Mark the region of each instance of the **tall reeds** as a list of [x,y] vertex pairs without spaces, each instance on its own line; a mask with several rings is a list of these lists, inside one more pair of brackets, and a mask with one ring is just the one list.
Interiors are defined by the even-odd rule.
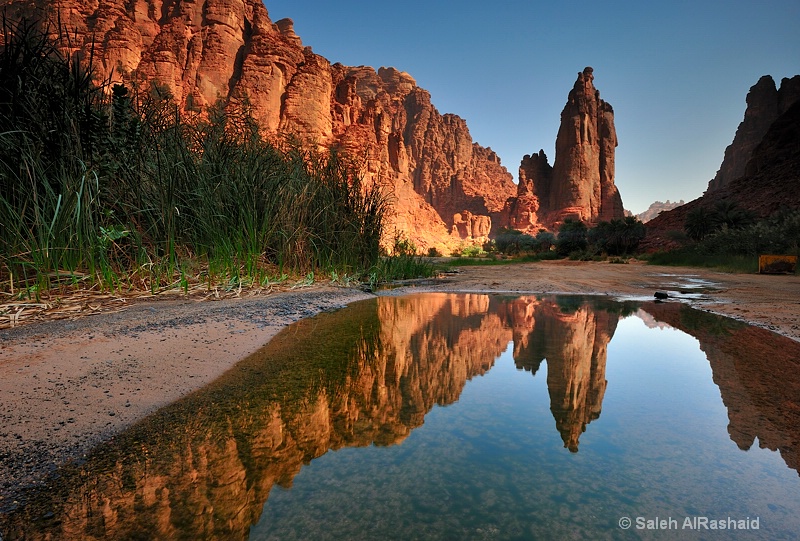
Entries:
[[92,82],[91,64],[64,57],[43,31],[25,23],[13,25],[4,20],[2,50],[0,54],[0,291],[27,288],[39,291],[67,281],[85,280],[105,288],[145,286],[153,290],[184,280],[188,272],[206,281],[262,281],[275,274],[324,272],[363,275],[378,262],[386,202],[378,187],[363,183],[358,164],[338,152],[310,150],[290,141],[276,146],[263,138],[245,100],[212,107],[205,116],[188,119],[181,115],[167,90],[157,86],[136,90]]

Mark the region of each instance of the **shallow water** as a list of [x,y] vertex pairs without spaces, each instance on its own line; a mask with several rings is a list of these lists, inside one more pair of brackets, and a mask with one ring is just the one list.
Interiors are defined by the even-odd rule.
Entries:
[[[0,517],[2,538],[54,538],[299,539],[796,539],[800,525],[800,344],[759,329],[672,303],[616,303],[601,298],[428,294],[407,297],[383,297],[296,323],[212,385],[164,409],[98,449],[84,461],[61,469],[48,490],[27,494],[25,504]],[[704,525],[749,527],[737,532],[705,530]]]

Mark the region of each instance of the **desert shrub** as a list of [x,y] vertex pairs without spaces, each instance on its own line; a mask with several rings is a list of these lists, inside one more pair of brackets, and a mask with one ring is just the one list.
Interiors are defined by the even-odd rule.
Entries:
[[766,253],[781,254],[790,254],[797,253],[800,242],[800,211],[783,211],[775,214],[769,218],[740,228],[730,228],[726,225],[702,239],[695,248],[698,252],[708,254],[734,254],[755,256]]
[[486,253],[481,246],[475,245],[463,245],[460,250],[462,257],[479,257],[487,254]]
[[688,212],[685,220],[684,229],[689,238],[696,240],[700,240],[716,229],[717,223],[717,219],[712,210],[705,206],[701,206],[693,209]]
[[526,241],[525,237],[529,237],[529,235],[524,235],[521,231],[509,228],[502,228],[493,241],[497,251],[501,253],[512,255],[519,253],[521,250],[521,245],[524,245]]
[[495,240],[495,246],[498,251],[505,254],[512,255],[523,253],[537,253],[550,250],[551,246],[555,245],[556,239],[554,234],[544,229],[540,230],[535,237],[517,230],[507,228],[500,231]]
[[640,242],[645,237],[646,231],[644,224],[634,217],[627,217],[621,220],[617,219],[607,222],[601,222],[595,227],[588,231],[588,241],[596,251],[612,255],[625,255],[635,252],[638,248]]
[[652,254],[649,258],[649,262],[655,264],[700,266],[713,267],[736,272],[756,272],[758,264],[757,256],[764,253],[795,255],[800,255],[800,210],[783,210],[766,219],[738,228],[730,228],[725,224],[715,231],[705,235],[700,241],[673,251]]
[[563,256],[567,256],[574,252],[582,252],[586,250],[588,246],[587,235],[587,226],[582,222],[568,219],[560,226],[556,242],[556,251]]
[[733,229],[741,229],[753,224],[755,220],[752,213],[739,207],[735,202],[724,200],[716,202],[713,206],[703,206],[692,209],[687,215],[684,226],[686,233],[692,240],[699,241],[722,228]]
[[534,238],[534,248],[536,252],[545,252],[550,251],[552,247],[556,244],[556,236],[551,232],[544,229],[541,229]]

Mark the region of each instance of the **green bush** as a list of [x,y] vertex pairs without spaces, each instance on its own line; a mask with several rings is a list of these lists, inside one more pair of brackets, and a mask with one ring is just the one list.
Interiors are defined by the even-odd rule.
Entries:
[[640,242],[645,237],[646,231],[644,224],[634,217],[627,217],[621,220],[617,219],[607,222],[601,222],[594,228],[588,231],[588,241],[596,251],[610,255],[625,255],[633,253],[637,250]]
[[725,224],[718,230],[706,236],[697,244],[696,248],[700,253],[713,254],[732,254],[756,256],[764,253],[779,254],[797,254],[800,241],[800,210],[791,211],[786,210],[777,213],[771,217],[753,224],[737,228],[730,228]]
[[497,251],[509,255],[515,255],[521,253],[537,253],[549,250],[557,242],[554,234],[544,229],[540,230],[535,237],[517,230],[505,228],[500,231],[494,241],[494,245]]
[[574,252],[582,252],[586,250],[588,246],[587,233],[587,226],[582,222],[568,219],[560,226],[556,242],[556,251],[563,256],[567,256]]
[[756,272],[758,264],[758,256],[762,254],[793,255],[800,255],[800,210],[785,210],[775,214],[769,218],[742,227],[732,228],[726,223],[716,230],[705,235],[700,241],[673,251],[654,254],[649,257],[649,262],[655,264],[701,266],[713,267],[738,272]]
[[534,239],[534,248],[536,252],[546,252],[550,251],[552,247],[556,245],[556,235],[542,228],[537,234]]
[[462,257],[479,257],[487,254],[486,253],[481,246],[475,245],[464,245],[460,250]]
[[421,256],[417,255],[417,247],[413,242],[397,235],[394,240],[391,254],[382,256],[370,270],[368,278],[371,288],[381,283],[398,280],[430,277],[436,275],[436,267]]
[[702,240],[707,236],[721,229],[742,229],[754,223],[754,216],[748,211],[739,207],[735,202],[723,200],[715,203],[713,207],[705,206],[696,207],[687,213],[684,229],[689,237],[696,241]]

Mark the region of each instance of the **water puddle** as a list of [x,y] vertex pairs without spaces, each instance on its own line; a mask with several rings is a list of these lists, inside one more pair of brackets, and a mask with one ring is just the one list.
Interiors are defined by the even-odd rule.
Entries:
[[720,291],[720,283],[698,277],[698,275],[694,275],[659,273],[650,275],[660,279],[657,287],[662,290],[670,294],[671,298],[677,298],[681,300],[710,300],[708,294]]
[[0,516],[1,539],[499,539],[728,539],[733,534],[709,529],[746,529],[736,534],[748,539],[795,539],[800,525],[800,344],[766,331],[673,303],[614,302],[600,297],[550,297],[431,293],[404,297],[380,297],[296,323],[213,384],[160,411],[94,451],[89,457],[59,470],[46,489],[24,495],[26,502]]

